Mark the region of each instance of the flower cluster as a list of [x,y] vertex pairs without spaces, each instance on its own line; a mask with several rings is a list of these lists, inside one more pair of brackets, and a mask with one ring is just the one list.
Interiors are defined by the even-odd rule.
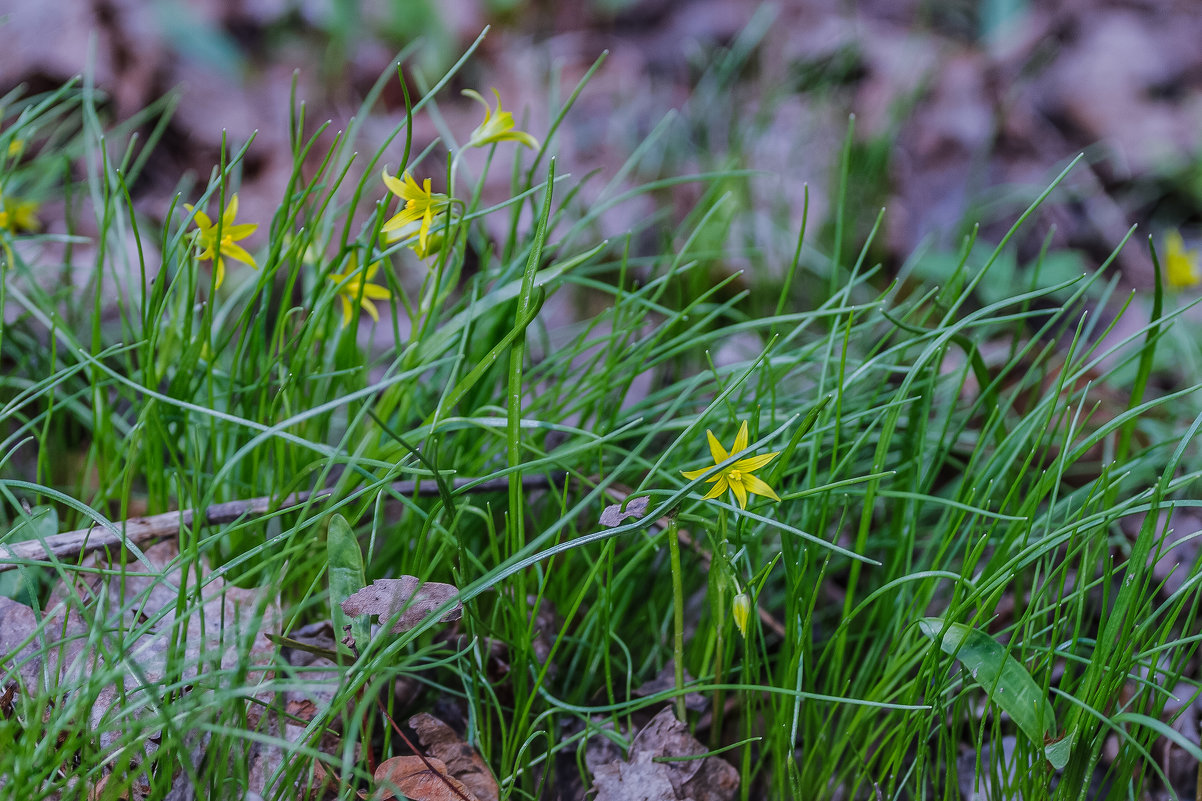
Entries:
[[[456,201],[448,194],[434,192],[430,178],[418,182],[408,170],[396,177],[385,168],[382,177],[386,189],[402,201],[401,208],[381,228],[386,240],[413,239],[408,244],[421,259],[439,255],[449,239],[446,230],[437,225],[440,217],[451,223]],[[225,276],[225,259],[232,259],[257,268],[255,258],[239,243],[257,230],[257,224],[237,223],[238,195],[234,194],[216,224],[205,212],[185,203],[185,208],[194,215],[196,229],[192,235],[197,260],[213,260],[216,287],[221,287]],[[365,268],[360,266],[358,254],[351,253],[342,272],[330,272],[325,279],[334,285],[341,308],[343,327],[347,326],[355,315],[356,305],[378,323],[380,315],[375,302],[391,300],[389,288],[372,282],[380,270],[381,261],[372,261]],[[484,118],[468,139],[466,148],[481,148],[510,140],[537,150],[540,143],[529,134],[515,129],[513,115],[502,108],[499,94],[493,89],[497,102],[495,109],[477,92],[468,89],[463,93],[484,106]],[[0,227],[24,226],[35,219],[32,215],[36,207],[3,208],[0,212]]]
[[[411,237],[413,226],[417,225],[417,239],[409,244],[418,257],[424,259],[438,255],[446,241],[445,233],[431,232],[436,220],[443,216],[450,222],[453,207],[452,198],[447,194],[433,192],[430,178],[424,179],[420,185],[407,170],[398,179],[385,169],[382,177],[387,189],[403,202],[401,209],[383,225],[382,231],[391,241]],[[495,109],[477,92],[469,89],[462,93],[484,106],[484,118],[468,138],[465,148],[481,148],[510,141],[538,150],[539,142],[527,132],[516,130],[513,115],[503,109],[499,93],[493,89],[497,102]]]

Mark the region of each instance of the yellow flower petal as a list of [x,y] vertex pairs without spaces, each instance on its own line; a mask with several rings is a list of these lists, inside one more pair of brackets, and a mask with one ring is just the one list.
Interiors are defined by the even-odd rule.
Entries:
[[707,429],[707,439],[712,458],[716,465],[727,459],[729,455],[711,431]]
[[244,239],[252,234],[257,230],[259,224],[249,224],[225,225],[223,222],[223,229],[222,233],[223,239],[228,238],[236,240]]
[[[389,173],[386,166],[382,173],[382,177],[385,184],[389,191],[400,198],[405,199],[406,189],[405,184],[394,176]],[[404,174],[408,178],[408,172]]]
[[710,489],[703,497],[704,500],[713,499],[721,496],[726,491],[729,485],[726,475],[720,475],[715,486]]
[[1172,289],[1179,289],[1192,287],[1202,283],[1202,275],[1199,271],[1197,251],[1186,250],[1184,241],[1179,232],[1171,231],[1165,236],[1165,253],[1164,264],[1167,282],[1168,286]]
[[232,227],[234,224],[239,205],[239,200],[236,192],[230,200],[225,211],[222,216],[222,222],[223,228],[228,227]]
[[381,230],[385,232],[393,231],[404,227],[422,218],[422,214],[413,212],[412,210],[405,208],[399,212],[383,224]]
[[774,452],[767,454],[759,455],[739,460],[731,468],[737,470],[744,472],[750,472],[761,468],[771,462],[780,452]]
[[757,477],[746,473],[742,473],[742,483],[750,493],[770,498],[777,501],[781,500],[779,496],[775,493],[769,485]]
[[231,242],[232,243],[223,243],[220,249],[221,254],[252,266],[258,267],[252,255],[242,247]]
[[729,482],[730,487],[734,494],[739,504],[742,509],[746,509],[748,496],[743,481],[744,476],[738,480],[733,480],[733,477]]
[[[199,228],[203,230],[206,230],[212,227],[212,223],[207,214],[203,210],[195,212],[194,220]],[[187,204],[186,208],[190,211],[192,211],[193,207]]]
[[741,452],[747,448],[749,440],[748,428],[748,424],[745,419],[741,424],[733,445],[731,451],[732,454]]

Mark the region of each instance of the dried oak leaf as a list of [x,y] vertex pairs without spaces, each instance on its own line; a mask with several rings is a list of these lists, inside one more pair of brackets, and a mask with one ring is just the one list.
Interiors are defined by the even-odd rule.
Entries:
[[676,719],[670,707],[659,713],[636,735],[631,744],[628,760],[599,765],[594,770],[594,787],[597,792],[596,801],[731,801],[739,788],[739,773],[733,766],[718,757],[665,762],[655,761],[664,758],[698,756],[706,753],[706,747],[690,735],[685,724]]
[[423,759],[417,756],[401,756],[388,759],[379,765],[374,774],[376,790],[369,798],[373,801],[384,801],[397,798],[397,790],[411,801],[481,801],[462,783],[448,774],[446,764],[435,758]]
[[444,762],[450,774],[467,786],[480,801],[496,801],[499,797],[499,788],[487,765],[476,749],[462,740],[449,725],[430,714],[422,713],[409,718],[409,725],[417,734],[422,745],[430,755]]
[[[433,582],[422,583],[416,576],[406,575],[396,579],[377,579],[370,585],[349,596],[341,605],[343,611],[351,617],[365,614],[378,615],[382,624],[393,619],[401,611],[391,628],[392,633],[403,633],[415,627],[434,611],[458,594],[459,590],[452,585]],[[462,618],[462,605],[457,603],[439,619],[444,623]]]

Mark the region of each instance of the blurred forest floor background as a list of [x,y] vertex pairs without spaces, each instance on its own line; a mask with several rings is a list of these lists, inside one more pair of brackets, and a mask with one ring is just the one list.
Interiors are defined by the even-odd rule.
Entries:
[[[671,109],[672,127],[656,155],[638,161],[638,182],[710,167],[762,170],[779,176],[779,197],[754,199],[762,210],[801,217],[803,185],[810,184],[811,220],[825,224],[816,243],[828,247],[833,233],[827,217],[849,114],[855,115],[849,196],[865,212],[844,232],[848,243],[862,243],[878,207],[888,208],[872,257],[895,265],[920,250],[953,251],[973,223],[981,221],[981,238],[993,242],[1071,156],[1088,154],[1018,245],[1019,260],[1036,255],[1052,222],[1051,250],[1080,254],[1082,265],[1097,265],[1135,222],[1145,235],[1180,229],[1189,243],[1201,235],[1202,17],[1190,0],[1057,0],[1033,4],[1016,0],[871,0],[855,3],[814,0],[762,4],[759,0],[590,0],[572,3],[468,0],[340,3],[317,0],[209,0],[143,3],[138,0],[56,0],[44,3],[0,2],[0,90],[46,91],[83,72],[109,97],[114,119],[124,120],[169,94],[178,103],[162,141],[132,192],[139,211],[161,219],[184,175],[201,184],[218,159],[223,136],[236,143],[256,136],[243,165],[241,199],[248,218],[267,218],[291,171],[288,125],[292,81],[311,122],[333,121],[327,137],[342,129],[401,49],[421,40],[403,68],[415,91],[435,82],[487,25],[491,31],[438,104],[449,128],[471,128],[479,109],[457,90],[497,88],[526,130],[546,130],[552,101],[561,102],[604,50],[608,56],[558,133],[560,170],[611,178]],[[390,131],[404,114],[403,94],[393,79],[364,127]],[[1149,287],[1152,267],[1146,247],[1126,247],[1118,263],[1131,288]],[[605,216],[603,234],[623,234],[650,212],[647,195]],[[681,217],[697,202],[698,184],[673,188],[670,203]],[[419,150],[439,133],[424,114],[413,134]],[[56,228],[53,205],[42,212],[48,231]]]

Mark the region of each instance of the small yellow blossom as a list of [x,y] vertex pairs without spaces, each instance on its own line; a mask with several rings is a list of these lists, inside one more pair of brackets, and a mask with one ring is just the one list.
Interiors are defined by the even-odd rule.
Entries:
[[732,611],[735,623],[741,635],[745,638],[747,621],[751,607],[751,600],[749,595],[745,592],[740,592],[733,598]]
[[383,225],[382,231],[386,233],[400,229],[420,220],[419,243],[424,250],[429,248],[429,231],[436,215],[440,214],[449,207],[450,199],[444,194],[431,192],[431,180],[426,178],[420,187],[408,172],[403,173],[403,181],[389,174],[386,167],[383,173],[383,180],[390,191],[405,202],[404,207]]
[[21,231],[35,231],[41,226],[37,215],[40,205],[37,201],[22,200],[10,198],[0,198],[0,229],[5,229],[17,234]]
[[7,148],[7,156],[10,158],[18,158],[23,154],[25,147],[25,142],[23,139],[15,138],[9,141]]
[[353,315],[353,302],[357,302],[372,318],[375,322],[379,322],[379,315],[373,300],[388,300],[392,297],[387,287],[369,283],[379,270],[381,262],[377,261],[369,264],[365,275],[361,275],[356,254],[352,254],[348,260],[346,271],[342,273],[331,273],[326,279],[339,285],[338,295],[342,308],[342,328],[348,325]]
[[1165,238],[1165,265],[1168,286],[1172,289],[1177,289],[1193,287],[1202,283],[1202,276],[1199,272],[1198,259],[1198,254],[1196,250],[1186,250],[1183,239],[1178,231],[1170,231]]
[[[779,452],[774,452],[738,460],[707,480],[715,485],[705,494],[704,499],[717,498],[729,488],[734,494],[741,508],[746,508],[749,493],[766,497],[779,501],[779,496],[763,481],[751,473],[765,466],[777,456]],[[747,422],[743,420],[730,453],[726,451],[711,431],[707,429],[707,437],[711,455],[716,465],[728,459],[731,454],[737,453],[747,448],[749,439]],[[695,471],[681,471],[685,478],[691,480],[699,478],[713,468],[703,468]]]
[[480,147],[504,141],[515,141],[536,150],[540,147],[538,141],[528,133],[514,130],[515,123],[512,114],[503,110],[499,93],[494,87],[493,92],[497,100],[497,106],[495,110],[491,108],[488,102],[476,91],[469,89],[462,90],[462,94],[475,100],[485,108],[485,119],[473,132],[466,147]]
[[[258,228],[257,224],[234,224],[238,208],[238,195],[234,194],[222,215],[220,226],[215,225],[204,211],[196,211],[194,219],[198,229],[195,235],[196,244],[202,248],[197,255],[198,260],[215,259],[216,287],[221,287],[224,277],[224,257],[228,257],[257,268],[257,264],[251,254],[235,242],[250,236]],[[194,206],[185,203],[185,208],[190,212],[194,212]]]

